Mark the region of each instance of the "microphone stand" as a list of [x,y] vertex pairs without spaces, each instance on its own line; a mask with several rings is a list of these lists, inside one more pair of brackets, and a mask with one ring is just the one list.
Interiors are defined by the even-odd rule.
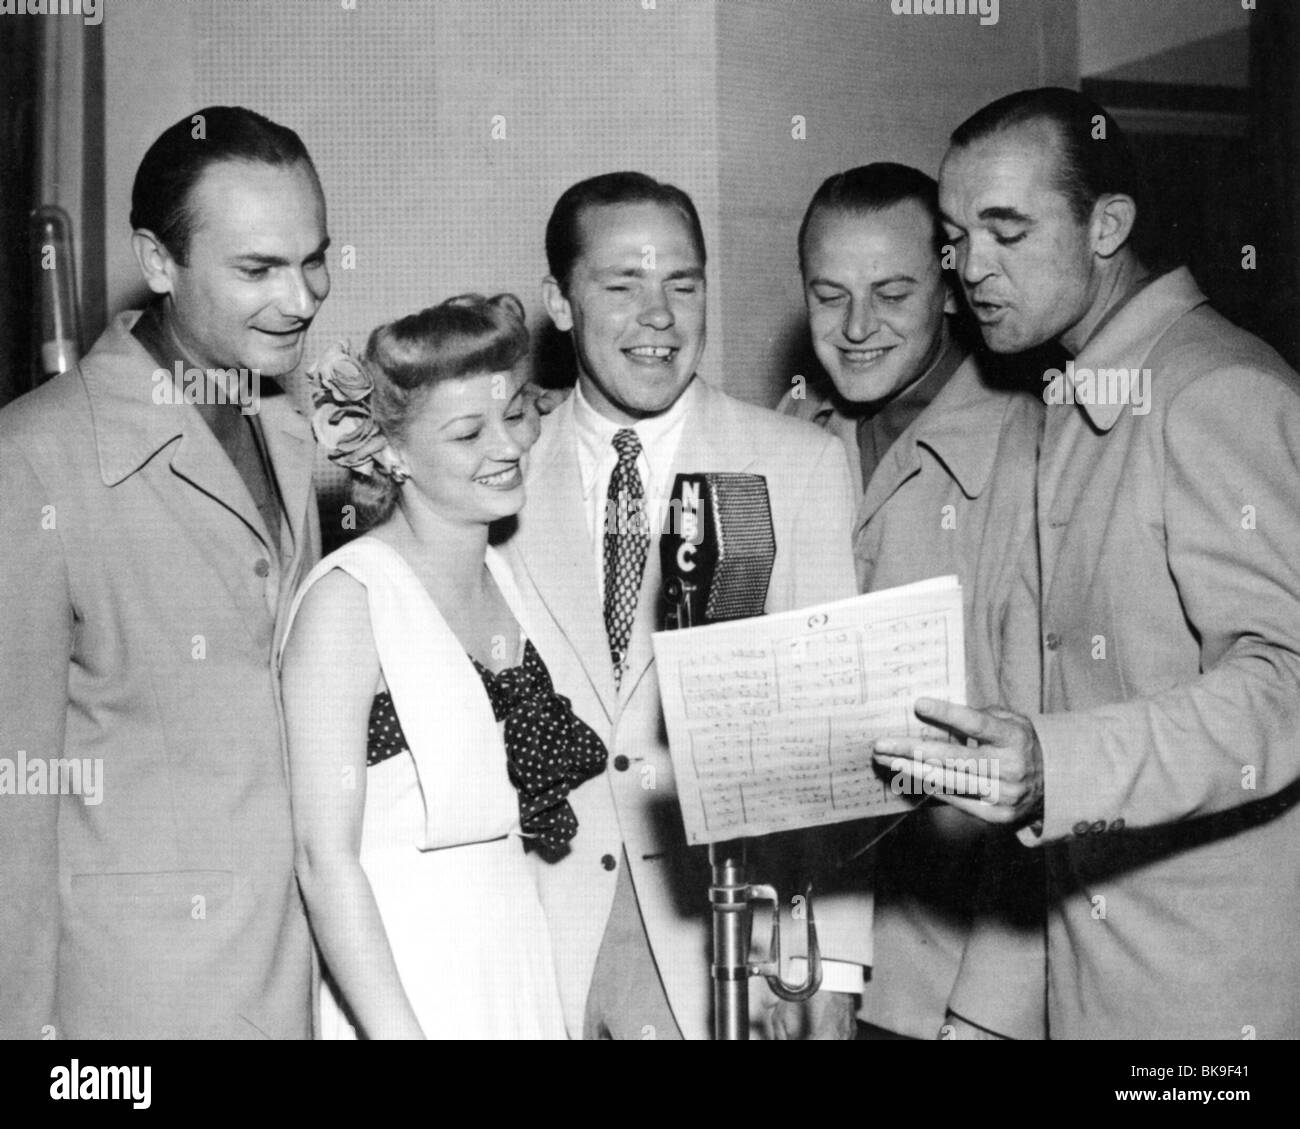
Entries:
[[746,857],[744,840],[708,844],[711,872],[710,902],[712,907],[712,968],[714,1011],[714,1037],[718,1040],[748,1040],[749,1034],[748,979],[751,973],[748,959],[751,939],[752,913],[749,904],[750,888],[746,880]]
[[[708,844],[711,881],[709,896],[712,913],[712,965],[715,1040],[741,1041],[750,1039],[748,984],[750,976],[762,975],[777,998],[792,1001],[807,1000],[819,989],[823,973],[813,913],[811,884],[805,891],[807,947],[807,970],[802,983],[790,983],[783,978],[780,965],[780,903],[774,886],[748,883],[745,839]],[[692,627],[691,598],[698,588],[690,581],[674,576],[665,587],[669,603],[668,629]],[[774,916],[766,958],[750,963],[753,902],[770,901]]]

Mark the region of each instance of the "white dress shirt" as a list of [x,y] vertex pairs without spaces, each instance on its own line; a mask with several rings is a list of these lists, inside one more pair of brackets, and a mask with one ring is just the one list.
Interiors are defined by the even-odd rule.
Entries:
[[616,433],[626,427],[636,432],[642,447],[637,463],[652,531],[661,529],[672,487],[671,471],[687,418],[695,398],[696,386],[694,380],[667,411],[629,425],[615,423],[599,413],[584,396],[579,383],[574,392],[574,421],[578,438],[578,456],[581,482],[598,591],[604,594],[604,537],[608,488],[619,457],[612,443]]

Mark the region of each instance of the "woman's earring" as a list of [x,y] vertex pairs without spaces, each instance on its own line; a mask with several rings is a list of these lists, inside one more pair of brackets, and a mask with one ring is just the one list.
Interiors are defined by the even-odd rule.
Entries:
[[385,446],[376,456],[376,461],[383,471],[395,485],[400,485],[410,477],[409,467],[403,458],[390,444]]

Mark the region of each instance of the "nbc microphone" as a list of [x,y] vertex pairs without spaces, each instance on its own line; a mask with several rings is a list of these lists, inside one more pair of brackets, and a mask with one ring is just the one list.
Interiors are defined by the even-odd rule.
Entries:
[[[766,478],[758,475],[730,473],[690,473],[677,475],[669,501],[667,526],[661,534],[660,549],[668,629],[687,628],[764,614],[776,549]],[[710,844],[714,1034],[719,1041],[749,1039],[748,979],[752,973],[763,973],[775,995],[786,1000],[807,1000],[820,987],[821,967],[811,907],[811,886],[807,898],[808,973],[803,982],[794,986],[781,979],[778,898],[773,886],[748,883],[744,839]],[[772,935],[766,960],[751,966],[752,902],[769,901],[773,908]]]
[[675,629],[763,614],[776,550],[766,479],[759,475],[728,473],[685,473],[676,476],[669,503],[668,521],[659,543],[668,610],[666,628]]

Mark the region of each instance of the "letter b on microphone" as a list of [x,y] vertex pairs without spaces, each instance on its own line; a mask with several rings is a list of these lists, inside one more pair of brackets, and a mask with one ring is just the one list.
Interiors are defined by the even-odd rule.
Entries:
[[766,481],[763,476],[731,473],[684,473],[676,476],[668,510],[668,524],[659,542],[667,608],[666,627],[680,628],[763,614],[776,548]]

